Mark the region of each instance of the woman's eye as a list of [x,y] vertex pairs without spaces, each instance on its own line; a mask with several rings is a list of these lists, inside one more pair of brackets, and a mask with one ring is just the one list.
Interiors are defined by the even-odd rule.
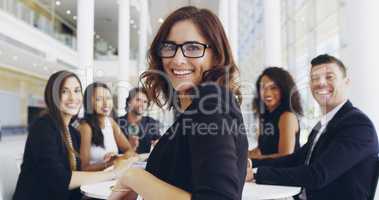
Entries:
[[192,51],[197,51],[201,49],[201,47],[197,45],[188,45],[184,48],[187,50]]
[[162,46],[162,50],[168,51],[172,51],[176,49],[176,45],[168,44],[163,44]]

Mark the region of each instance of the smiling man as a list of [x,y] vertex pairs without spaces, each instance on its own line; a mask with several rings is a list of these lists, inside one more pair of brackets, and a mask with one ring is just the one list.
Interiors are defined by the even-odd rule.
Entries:
[[346,69],[343,63],[335,57],[326,54],[318,56],[311,61],[310,86],[313,95],[320,107],[323,115],[311,133],[306,144],[293,154],[282,158],[261,160],[253,160],[253,166],[258,168],[257,172],[254,176],[257,183],[299,186],[304,187],[299,199],[316,200],[340,199],[349,200],[364,200],[369,199],[370,189],[374,181],[377,168],[376,164],[378,152],[378,143],[376,131],[370,119],[361,111],[352,105],[347,96],[348,88],[350,81],[347,75]]

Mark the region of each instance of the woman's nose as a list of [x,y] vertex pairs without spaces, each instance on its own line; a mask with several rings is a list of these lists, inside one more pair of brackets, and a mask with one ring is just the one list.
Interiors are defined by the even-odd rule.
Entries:
[[178,64],[180,64],[186,62],[186,58],[187,59],[184,55],[184,53],[181,48],[178,48],[176,53],[174,57],[173,56],[173,61]]

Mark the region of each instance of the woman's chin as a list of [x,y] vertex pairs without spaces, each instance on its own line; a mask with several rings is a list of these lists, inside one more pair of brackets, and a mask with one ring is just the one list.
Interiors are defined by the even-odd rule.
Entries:
[[68,116],[74,116],[78,114],[79,112],[79,110],[67,110],[63,111],[64,114]]
[[179,84],[174,87],[176,92],[180,93],[184,93],[191,89],[192,88],[197,86],[191,82],[187,83],[183,83]]

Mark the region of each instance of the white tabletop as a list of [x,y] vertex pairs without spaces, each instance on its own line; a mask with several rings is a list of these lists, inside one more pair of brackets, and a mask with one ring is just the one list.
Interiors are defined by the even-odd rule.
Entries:
[[[301,188],[299,187],[280,186],[268,185],[263,185],[252,183],[245,183],[243,191],[243,195],[242,200],[262,200],[282,198],[290,197],[300,193]],[[111,188],[115,183],[115,181],[106,181],[108,182],[103,182],[95,184],[81,186],[81,190],[84,195],[88,197],[100,199],[106,199],[111,193]]]
[[242,199],[245,200],[258,200],[277,199],[291,197],[300,193],[301,189],[301,187],[284,186],[271,185],[267,185],[252,183],[245,183],[243,190]]

